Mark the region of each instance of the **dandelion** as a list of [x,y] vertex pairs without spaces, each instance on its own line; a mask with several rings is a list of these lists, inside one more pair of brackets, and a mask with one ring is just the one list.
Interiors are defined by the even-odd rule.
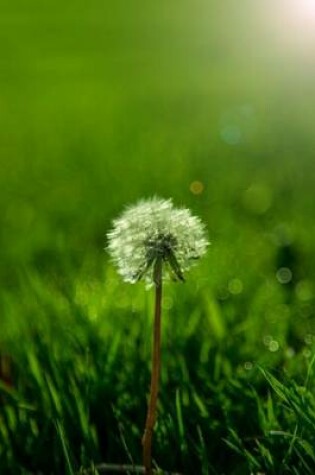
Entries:
[[112,230],[108,234],[108,245],[107,249],[121,276],[127,282],[135,283],[143,279],[150,285],[155,286],[155,307],[151,385],[146,424],[142,440],[143,450],[143,464],[147,475],[152,473],[151,451],[153,430],[156,418],[156,410],[160,369],[160,340],[162,289],[162,283],[164,279],[171,278],[175,280],[184,281],[184,274],[196,261],[205,254],[209,243],[206,237],[205,228],[200,219],[192,215],[188,209],[174,207],[172,200],[165,200],[154,197],[140,202],[126,209],[119,218],[114,221]]
[[208,242],[205,236],[205,229],[199,218],[192,215],[188,209],[179,209],[174,207],[172,201],[153,198],[145,201],[141,201],[137,204],[128,208],[114,223],[113,229],[108,234],[108,250],[118,269],[119,273],[125,281],[135,283],[144,277],[148,283],[155,283],[156,276],[154,270],[159,261],[166,263],[163,277],[172,277],[178,280],[185,280],[183,275],[206,251]]

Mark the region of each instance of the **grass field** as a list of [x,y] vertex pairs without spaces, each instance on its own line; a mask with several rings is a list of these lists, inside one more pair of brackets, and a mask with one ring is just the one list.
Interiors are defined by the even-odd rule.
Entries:
[[315,96],[314,38],[306,29],[277,17],[268,2],[201,1],[147,2],[142,1],[90,2],[2,1],[0,8],[0,267],[1,289],[0,352],[11,362],[10,384],[0,381],[0,474],[79,474],[101,463],[141,464],[141,439],[145,418],[150,378],[153,293],[142,284],[129,285],[122,282],[104,250],[111,222],[127,204],[155,195],[173,199],[175,204],[187,206],[206,223],[211,244],[206,257],[188,274],[186,283],[166,283],[163,307],[161,393],[153,448],[155,465],[164,470],[196,475],[282,474],[309,475],[315,474],[315,308],[314,146]]

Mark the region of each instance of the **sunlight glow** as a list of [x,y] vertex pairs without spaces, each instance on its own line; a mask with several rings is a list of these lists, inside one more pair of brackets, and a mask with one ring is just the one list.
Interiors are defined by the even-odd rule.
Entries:
[[292,51],[296,50],[303,54],[307,54],[310,52],[310,48],[315,51],[315,0],[282,0],[278,2],[270,2],[270,6],[272,10],[273,20],[275,26],[282,39],[283,44],[289,46]]
[[295,0],[289,3],[289,5],[292,4],[292,13],[295,17],[298,22],[301,22],[301,26],[307,26],[311,24],[313,28],[315,25],[315,0]]

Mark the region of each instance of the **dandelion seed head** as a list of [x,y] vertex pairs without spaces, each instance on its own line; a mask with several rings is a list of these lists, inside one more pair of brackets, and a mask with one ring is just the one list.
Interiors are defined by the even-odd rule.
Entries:
[[158,258],[165,263],[163,267],[163,276],[172,276],[183,280],[182,273],[189,269],[206,251],[209,243],[206,237],[205,227],[199,218],[192,215],[188,209],[174,207],[172,200],[165,200],[154,197],[150,199],[141,201],[134,205],[129,207],[114,221],[112,230],[107,234],[108,242],[107,249],[120,274],[125,281],[134,283],[143,277],[151,284],[153,280],[152,268]]

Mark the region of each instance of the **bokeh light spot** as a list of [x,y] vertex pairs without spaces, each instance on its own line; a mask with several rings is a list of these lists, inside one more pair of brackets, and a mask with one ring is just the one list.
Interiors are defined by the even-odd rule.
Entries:
[[295,355],[295,351],[292,347],[288,347],[285,352],[286,357],[289,358],[293,358]]
[[230,145],[236,145],[241,142],[242,134],[241,129],[236,125],[226,125],[228,126],[224,126],[221,130],[221,136],[224,142],[225,142]]
[[230,280],[228,284],[228,289],[231,294],[236,295],[241,293],[243,289],[243,284],[241,280],[237,278],[234,278]]
[[190,190],[194,195],[198,195],[202,193],[204,190],[204,185],[201,181],[195,180],[197,181],[193,181],[190,185]]
[[303,356],[306,358],[310,358],[312,354],[311,350],[307,348],[306,347],[303,351]]
[[292,272],[289,268],[285,267],[280,267],[282,268],[279,268],[276,274],[277,280],[278,280],[280,284],[287,284],[290,282],[291,282],[293,276]]
[[170,297],[164,297],[164,299],[162,305],[163,309],[168,310],[170,310],[173,306],[173,299]]
[[306,280],[302,280],[297,283],[295,290],[295,292],[297,296],[300,301],[305,302],[310,301],[313,297],[313,289],[312,284],[310,281]]
[[253,366],[252,362],[248,361],[244,363],[244,366],[245,370],[249,371],[250,370],[254,367]]
[[314,336],[311,334],[307,334],[304,339],[304,340],[307,346],[308,345],[312,345],[312,344],[314,341]]
[[272,195],[271,191],[267,185],[259,183],[253,183],[245,192],[243,196],[243,204],[246,209],[255,214],[261,215],[267,212],[270,207],[272,203]]
[[269,346],[271,342],[273,339],[271,335],[267,335],[263,337],[263,343],[267,346]]
[[279,349],[279,344],[276,340],[272,340],[269,345],[269,351],[273,352],[277,352]]

